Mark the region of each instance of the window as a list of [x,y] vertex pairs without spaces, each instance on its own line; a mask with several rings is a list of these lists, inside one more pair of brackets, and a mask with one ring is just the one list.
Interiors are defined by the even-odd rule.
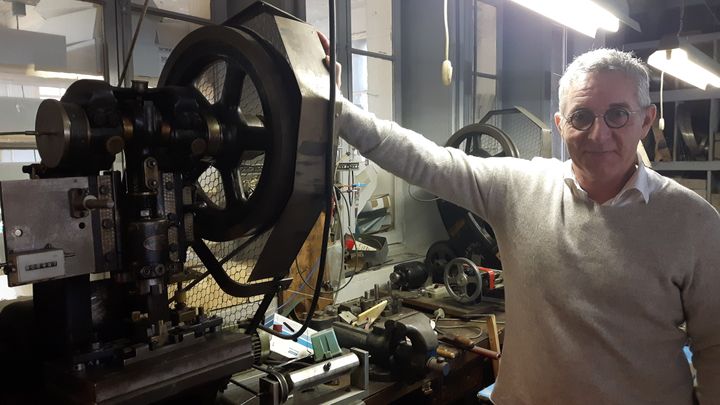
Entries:
[[[9,132],[31,130],[35,125],[35,115],[40,102],[47,98],[59,99],[71,83],[81,78],[104,79],[105,61],[103,55],[103,35],[102,6],[88,2],[73,0],[40,1],[34,6],[16,2],[0,1],[0,99],[0,132]],[[34,162],[38,158],[33,150],[3,151],[0,162]],[[33,137],[17,135],[12,141],[13,147],[34,148]]]
[[[394,89],[397,80],[395,71],[396,67],[396,58],[393,51],[393,8],[396,2],[384,0],[342,0],[337,2],[337,49],[347,46],[351,50],[347,60],[338,60],[349,73],[351,79],[347,86],[350,93],[346,95],[354,103],[384,119],[397,119],[394,102],[396,95]],[[328,36],[329,30],[328,5],[326,0],[306,0],[306,20]],[[348,10],[349,20],[340,15],[343,10]]]
[[351,16],[350,23],[352,64],[351,68],[352,82],[352,102],[384,119],[394,119],[393,90],[393,65],[394,61],[392,47],[392,2],[385,0],[351,0],[350,4]]
[[473,122],[478,122],[489,111],[497,108],[500,103],[497,93],[498,85],[497,70],[498,58],[497,54],[498,34],[498,14],[497,7],[482,1],[476,0],[474,4],[475,13],[474,26],[475,56],[473,70]]
[[[191,22],[148,14],[144,18],[133,53],[132,64],[134,78],[147,81],[151,87],[155,87],[165,64],[174,47],[188,34],[201,26]],[[132,33],[136,29],[140,14],[133,12],[132,21]]]
[[[336,26],[338,58],[346,75],[343,81],[345,96],[355,104],[383,119],[400,121],[396,101],[398,97],[397,84],[399,80],[397,55],[395,51],[399,34],[393,27],[395,19],[394,12],[400,3],[396,1],[380,0],[337,0]],[[353,200],[354,194],[382,198],[389,196],[392,201],[389,208],[390,215],[383,218],[373,226],[352,228],[356,232],[383,232],[389,243],[402,241],[401,227],[394,226],[402,215],[402,209],[395,202],[402,198],[402,183],[392,175],[374,165],[361,164],[359,170],[341,171],[336,181],[348,192],[348,200]],[[328,5],[327,0],[306,0],[306,20],[328,36],[329,30]],[[351,153],[339,158],[347,161],[363,158]],[[340,150],[353,150],[343,141],[340,146]],[[373,181],[357,181],[364,176]]]

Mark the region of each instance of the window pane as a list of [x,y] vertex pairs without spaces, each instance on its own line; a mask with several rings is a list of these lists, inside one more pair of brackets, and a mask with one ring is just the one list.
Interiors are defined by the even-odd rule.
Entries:
[[486,113],[496,108],[496,80],[487,78],[477,77],[475,79],[475,113],[474,122],[477,122],[484,117]]
[[386,60],[354,54],[352,57],[352,75],[353,87],[352,102],[375,114],[380,118],[385,119],[393,119],[393,85],[392,62]]
[[0,1],[0,77],[0,127],[0,131],[22,131],[34,128],[36,111],[42,99],[49,98],[59,99],[72,82],[81,78],[103,79],[104,68],[102,7],[88,2],[69,0],[40,1],[36,6],[25,5],[23,14],[13,15],[13,3]]
[[392,1],[384,0],[351,0],[351,12],[352,48],[389,55],[392,55]]
[[[133,53],[132,59],[134,78],[148,81],[151,87],[156,86],[161,72],[173,48],[188,34],[201,26],[201,25],[169,18],[146,15],[143,20],[141,29]],[[139,13],[133,13],[133,33],[136,27],[139,17]]]
[[315,27],[329,38],[329,21],[328,2],[325,0],[306,0],[306,21]]
[[[150,0],[149,7],[153,7],[159,9],[193,16],[201,18],[210,19],[210,0]],[[144,0],[132,0],[132,3],[140,5],[144,5]]]
[[497,57],[497,27],[496,23],[497,17],[497,11],[495,7],[479,1],[476,2],[476,66],[477,72],[496,75]]

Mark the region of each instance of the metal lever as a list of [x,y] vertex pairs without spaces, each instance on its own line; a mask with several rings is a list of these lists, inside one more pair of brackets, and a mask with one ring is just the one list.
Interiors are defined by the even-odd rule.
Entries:
[[89,210],[96,209],[113,209],[115,205],[113,200],[107,199],[99,199],[93,195],[89,195],[86,189],[77,188],[69,189],[69,194],[71,214],[72,218],[82,218],[89,215]]
[[110,209],[114,208],[114,201],[107,199],[99,199],[91,195],[87,195],[83,200],[83,206],[87,209]]

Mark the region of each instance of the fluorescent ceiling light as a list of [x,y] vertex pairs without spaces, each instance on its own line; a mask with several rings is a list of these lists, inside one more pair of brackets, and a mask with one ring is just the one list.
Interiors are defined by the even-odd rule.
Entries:
[[53,78],[57,79],[78,80],[85,79],[96,80],[104,80],[104,76],[95,75],[81,74],[65,72],[35,70],[34,70],[27,69],[26,75],[44,78]]
[[708,56],[687,42],[678,38],[669,38],[662,41],[659,49],[652,54],[648,59],[648,64],[662,71],[699,88],[705,90],[708,84],[716,87],[720,87],[720,65]]
[[594,38],[598,29],[602,29],[612,32],[618,32],[619,26],[620,18],[600,5],[596,1],[588,0],[513,0],[514,2],[534,11],[581,33]]

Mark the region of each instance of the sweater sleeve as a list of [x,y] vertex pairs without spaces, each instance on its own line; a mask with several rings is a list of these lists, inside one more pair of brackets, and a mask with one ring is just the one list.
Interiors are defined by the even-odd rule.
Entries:
[[339,135],[359,150],[361,154],[391,173],[440,197],[468,209],[487,220],[487,206],[489,198],[496,184],[505,184],[498,177],[503,176],[511,166],[512,158],[481,158],[470,156],[455,148],[441,147],[418,133],[404,128],[393,122],[380,119],[343,99],[342,104],[342,112],[338,118]]
[[698,232],[702,241],[698,245],[696,265],[682,289],[682,295],[688,334],[690,338],[693,355],[693,364],[697,372],[697,397],[701,405],[720,404],[720,251],[717,246],[720,242],[720,220],[716,211],[712,210],[713,220],[706,222],[706,232]]

